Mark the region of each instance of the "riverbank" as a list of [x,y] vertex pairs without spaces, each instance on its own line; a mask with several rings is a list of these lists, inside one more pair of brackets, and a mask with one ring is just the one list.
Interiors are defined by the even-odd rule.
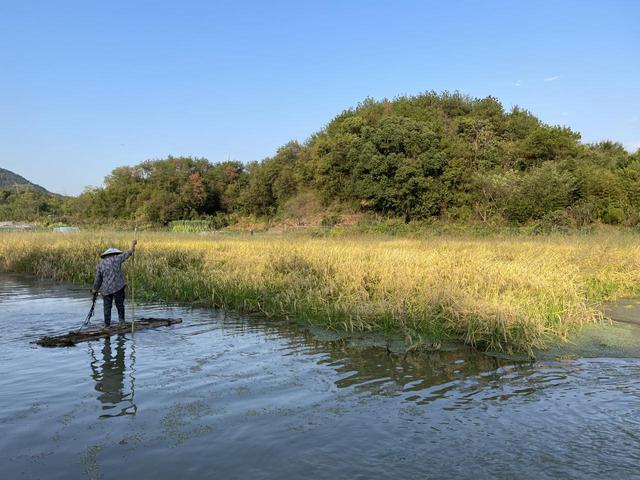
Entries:
[[[531,352],[555,341],[570,339],[582,326],[602,321],[601,301],[640,294],[640,249],[637,235],[620,232],[591,235],[531,237],[458,238],[436,237],[413,239],[365,236],[342,238],[313,238],[305,236],[238,235],[233,237],[159,233],[142,233],[135,263],[130,262],[126,268],[140,300],[181,302],[198,306],[217,307],[313,322],[335,330],[402,333],[408,346],[438,348],[439,341],[462,341],[483,350]],[[112,244],[124,249],[132,238],[131,232],[98,232],[65,234],[17,232],[0,235],[0,271],[20,272],[87,285],[91,283],[99,253]]]

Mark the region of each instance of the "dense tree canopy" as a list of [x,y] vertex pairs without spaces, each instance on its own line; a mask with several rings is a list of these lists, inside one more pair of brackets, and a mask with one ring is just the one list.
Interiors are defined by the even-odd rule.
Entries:
[[354,108],[344,111],[304,143],[290,142],[279,149],[274,156],[247,164],[236,162],[209,163],[206,159],[175,157],[144,162],[133,167],[118,167],[106,179],[103,187],[90,189],[64,203],[65,215],[88,221],[136,220],[161,225],[175,220],[252,215],[270,217],[283,213],[288,205],[297,205],[313,197],[326,207],[401,218],[407,221],[431,218],[521,224],[546,218],[566,218],[578,226],[596,221],[637,225],[640,221],[640,151],[630,155],[620,144],[608,141],[590,145],[581,144],[579,134],[566,127],[545,125],[529,112],[516,107],[507,112],[496,98],[472,98],[456,93],[432,93],[381,101],[367,99]]

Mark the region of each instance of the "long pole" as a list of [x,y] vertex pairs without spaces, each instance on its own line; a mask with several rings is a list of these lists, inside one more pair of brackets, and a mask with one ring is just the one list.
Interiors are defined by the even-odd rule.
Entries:
[[[131,283],[131,333],[133,334],[135,330],[135,250],[132,256]],[[137,240],[137,226],[134,229],[134,240]]]

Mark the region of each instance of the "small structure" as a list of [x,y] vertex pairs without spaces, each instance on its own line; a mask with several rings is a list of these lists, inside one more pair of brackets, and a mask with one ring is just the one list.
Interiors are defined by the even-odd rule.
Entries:
[[0,231],[18,231],[31,230],[35,228],[35,226],[31,224],[22,222],[4,221],[0,221]]
[[61,226],[60,227],[56,227],[52,230],[55,232],[64,233],[76,232],[80,231],[80,228],[76,226]]

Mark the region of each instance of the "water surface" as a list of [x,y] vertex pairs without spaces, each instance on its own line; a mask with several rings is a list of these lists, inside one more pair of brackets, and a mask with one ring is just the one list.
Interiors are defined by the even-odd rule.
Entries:
[[269,479],[294,478],[343,479],[410,478],[639,478],[640,454],[640,363],[637,359],[601,358],[529,364],[497,359],[467,350],[402,357],[383,348],[342,340],[322,341],[302,328],[208,310],[148,305],[136,309],[141,314],[184,318],[184,324],[83,344],[73,348],[44,349],[29,343],[42,335],[68,330],[80,324],[91,304],[85,288],[5,275],[0,277],[0,460],[3,478],[103,478],[107,479],[236,478]]

